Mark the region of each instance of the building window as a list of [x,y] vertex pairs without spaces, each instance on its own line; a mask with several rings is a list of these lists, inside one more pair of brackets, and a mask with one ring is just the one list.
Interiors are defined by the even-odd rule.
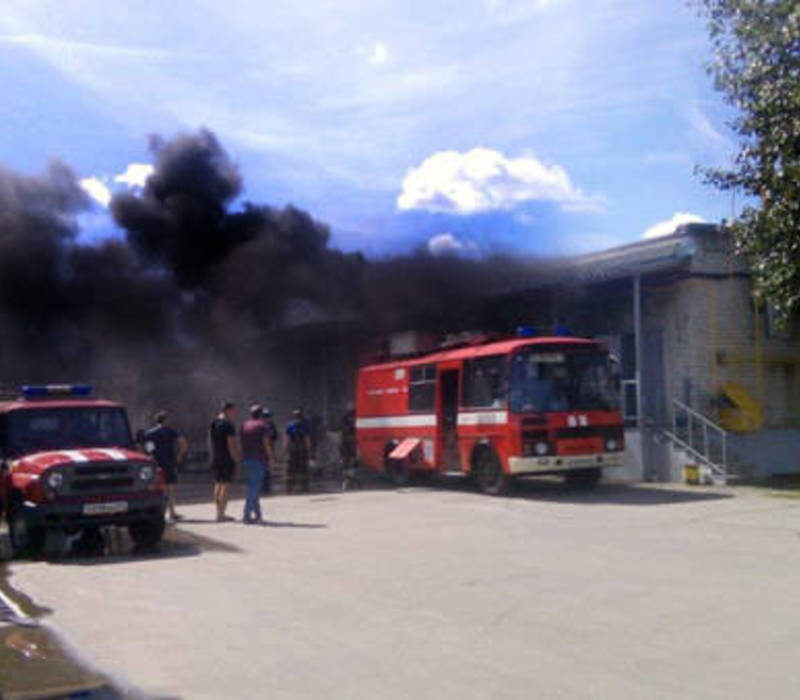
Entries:
[[413,367],[410,369],[409,380],[409,411],[416,412],[429,411],[433,411],[435,407],[436,367],[434,364]]

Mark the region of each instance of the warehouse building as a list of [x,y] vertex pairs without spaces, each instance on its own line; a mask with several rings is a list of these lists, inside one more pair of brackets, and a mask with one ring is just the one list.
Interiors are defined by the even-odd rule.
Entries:
[[669,481],[680,477],[680,461],[694,461],[747,478],[800,472],[800,328],[797,323],[779,330],[769,304],[754,299],[752,281],[746,262],[735,254],[728,230],[709,224],[693,224],[679,227],[673,235],[646,240],[594,254],[561,261],[552,278],[494,301],[495,308],[501,309],[507,323],[522,322],[567,328],[574,334],[602,337],[621,359],[623,370],[623,408],[628,422],[632,461],[629,477]]

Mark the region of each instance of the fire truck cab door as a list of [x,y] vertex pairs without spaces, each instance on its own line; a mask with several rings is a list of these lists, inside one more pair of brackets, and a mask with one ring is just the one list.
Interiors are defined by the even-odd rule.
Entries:
[[457,426],[460,372],[457,368],[453,370],[440,370],[438,380],[439,386],[438,419],[439,433],[437,443],[440,447],[437,462],[437,466],[445,471],[461,471],[458,443]]

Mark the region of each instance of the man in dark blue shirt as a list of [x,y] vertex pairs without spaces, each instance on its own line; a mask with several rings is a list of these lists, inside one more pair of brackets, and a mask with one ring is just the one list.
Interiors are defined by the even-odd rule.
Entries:
[[185,437],[168,425],[168,415],[166,411],[158,411],[154,417],[154,425],[144,432],[143,439],[146,452],[151,455],[158,465],[165,473],[167,489],[169,516],[173,520],[177,520],[181,517],[176,513],[176,489],[178,465],[182,462],[188,450],[188,443]]

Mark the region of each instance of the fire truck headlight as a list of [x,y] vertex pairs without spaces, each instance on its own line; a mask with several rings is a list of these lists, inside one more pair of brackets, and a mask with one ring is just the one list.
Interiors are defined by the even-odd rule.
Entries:
[[138,475],[139,479],[144,482],[148,482],[152,481],[155,476],[155,470],[153,466],[148,464],[144,464],[139,466]]
[[56,471],[51,471],[47,476],[45,481],[48,488],[53,489],[51,490],[56,491],[62,487],[64,480],[63,473]]
[[549,450],[549,445],[545,442],[537,442],[534,449],[537,456],[543,456],[547,454]]
[[606,451],[611,452],[618,450],[619,444],[615,439],[611,438],[606,441]]

